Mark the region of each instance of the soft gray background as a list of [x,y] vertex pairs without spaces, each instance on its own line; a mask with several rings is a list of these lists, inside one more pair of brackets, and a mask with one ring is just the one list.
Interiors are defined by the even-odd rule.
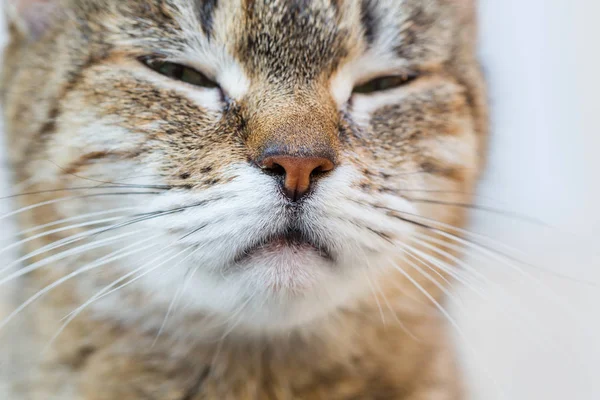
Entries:
[[[600,169],[600,108],[597,103],[600,92],[600,58],[598,51],[600,3],[592,0],[480,0],[482,55],[491,86],[493,128],[489,169],[482,185],[479,202],[537,217],[551,224],[551,229],[485,213],[475,213],[473,230],[521,248],[526,253],[518,258],[529,260],[541,268],[524,266],[526,277],[506,265],[472,258],[469,263],[477,266],[495,284],[478,284],[477,288],[485,294],[484,299],[465,288],[459,294],[460,301],[453,312],[460,328],[456,335],[463,352],[470,383],[478,400],[595,400],[600,399],[600,288],[600,250],[596,242],[600,237],[600,214],[596,207],[600,194],[600,179],[596,176]],[[3,149],[0,145],[0,196],[10,192]],[[9,234],[11,226],[3,219],[0,223],[0,244]],[[0,200],[0,215],[10,207],[8,201]],[[0,291],[0,308],[6,292],[3,287]],[[582,283],[558,274],[587,282]]]

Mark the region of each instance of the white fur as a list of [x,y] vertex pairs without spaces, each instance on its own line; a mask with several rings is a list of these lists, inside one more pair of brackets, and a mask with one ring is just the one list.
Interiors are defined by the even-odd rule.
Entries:
[[[406,16],[400,13],[402,7],[398,7],[398,1],[390,0],[380,0],[374,9],[375,17],[379,20],[377,37],[368,50],[358,57],[351,59],[340,67],[330,82],[330,90],[335,101],[341,107],[347,102],[351,95],[354,86],[380,76],[407,73],[408,61],[398,58],[393,48],[400,43],[398,33]],[[394,2],[393,6],[386,4]]]
[[355,85],[363,83],[380,76],[384,76],[405,73],[407,70],[407,63],[403,60],[397,58],[389,53],[384,53],[380,54],[372,52],[368,52],[358,59],[349,62],[341,67],[331,80],[330,86],[330,90],[335,101],[340,107],[347,102],[351,95]]
[[[213,199],[220,200],[184,212],[150,221],[147,225],[155,232],[170,233],[161,246],[193,247],[188,258],[175,268],[176,260],[139,280],[144,292],[149,294],[147,307],[120,313],[123,307],[115,307],[119,296],[95,306],[98,312],[112,314],[125,320],[142,321],[147,327],[160,326],[164,313],[149,318],[150,310],[163,309],[178,295],[187,312],[221,316],[225,322],[234,319],[245,331],[272,332],[300,325],[330,313],[332,309],[348,303],[370,289],[364,280],[365,273],[378,273],[368,270],[370,264],[379,266],[378,260],[397,255],[397,249],[370,231],[357,227],[366,226],[402,237],[410,232],[410,226],[401,223],[393,224],[380,214],[347,199],[365,200],[362,194],[350,188],[357,175],[351,167],[343,167],[319,182],[315,192],[305,205],[304,223],[309,226],[311,234],[329,242],[336,256],[335,265],[308,250],[297,253],[290,249],[273,252],[259,252],[239,265],[232,263],[236,254],[249,246],[265,233],[278,231],[284,223],[284,200],[272,178],[250,166],[240,165],[231,168],[228,173],[234,180],[197,193],[166,193],[147,205],[148,210],[163,210]],[[415,209],[406,202],[390,196],[381,196],[379,203],[413,213]],[[203,230],[182,239],[185,235],[202,226],[206,226]],[[128,270],[140,266],[126,265]]]
[[351,113],[354,121],[358,124],[364,127],[369,125],[373,112],[381,108],[386,106],[400,103],[406,96],[406,88],[400,87],[394,89],[366,95],[360,94],[355,94],[353,97],[353,101],[351,109]]
[[191,46],[176,56],[185,61],[186,65],[195,66],[200,70],[215,78],[228,96],[234,99],[240,99],[247,91],[250,85],[250,81],[226,46],[227,40],[221,36],[228,35],[218,28],[220,24],[225,25],[219,19],[221,15],[215,15],[215,31],[213,39],[209,41],[202,32],[195,17],[196,13],[190,1],[180,5],[179,14],[177,19],[183,30],[183,36]]
[[[305,201],[301,222],[307,235],[329,244],[336,260],[334,264],[309,250],[295,252],[291,249],[256,254],[239,265],[234,265],[235,256],[267,234],[280,232],[285,223],[286,202],[273,178],[248,164],[232,165],[223,177],[226,182],[200,191],[169,191],[159,196],[144,197],[132,196],[96,199],[92,203],[83,199],[70,201],[63,206],[65,215],[126,206],[142,206],[141,213],[168,210],[205,201],[206,204],[137,224],[135,228],[145,228],[149,235],[160,235],[156,243],[157,255],[148,259],[130,257],[110,268],[120,268],[119,277],[141,268],[144,275],[129,288],[121,290],[92,306],[98,313],[145,326],[149,329],[158,329],[171,302],[177,296],[187,313],[215,315],[229,324],[233,320],[247,331],[264,332],[282,331],[328,314],[335,308],[349,303],[372,289],[365,282],[365,273],[375,274],[383,270],[371,270],[370,265],[380,266],[386,260],[399,254],[398,249],[372,231],[380,231],[399,240],[410,233],[411,227],[399,221],[395,223],[381,213],[359,202],[375,203],[412,213],[418,212],[407,201],[391,196],[368,196],[352,187],[360,180],[360,175],[352,166],[342,166],[318,182],[312,195]],[[134,149],[144,141],[144,135],[117,128],[112,120],[65,108],[62,119],[70,121],[69,125],[57,121],[59,129],[53,139],[67,145],[53,147],[49,159],[67,162],[86,152]],[[144,155],[143,170],[128,160],[116,160],[87,167],[83,176],[119,182],[138,176],[133,183],[164,185],[157,175],[162,155],[157,151]],[[157,84],[197,97],[203,90],[187,89],[139,66],[136,72]],[[123,306],[132,288],[139,288],[145,294],[146,304],[134,308]],[[91,281],[81,287],[81,296],[87,299],[108,283]],[[60,168],[48,169],[43,180],[50,182],[60,177]],[[113,247],[113,252],[142,238],[138,235]],[[398,101],[398,93],[391,93],[381,95],[381,101]],[[160,129],[160,122],[146,127],[149,131]],[[128,148],[114,147],[117,142],[123,147],[123,137],[127,137]],[[176,329],[176,325],[167,324],[166,329]]]
[[[217,88],[208,88],[196,86],[164,76],[147,68],[140,64],[130,70],[135,71],[136,75],[150,82],[155,86],[164,89],[173,90],[186,97],[195,104],[204,109],[218,112],[222,110],[223,103],[221,98],[221,94]],[[193,62],[186,62],[186,60],[172,59],[167,59],[167,61],[177,62],[186,65],[192,66]]]

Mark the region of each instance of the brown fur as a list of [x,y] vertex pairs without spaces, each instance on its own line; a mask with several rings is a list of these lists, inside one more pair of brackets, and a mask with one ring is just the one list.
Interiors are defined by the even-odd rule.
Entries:
[[[5,54],[2,95],[14,174],[21,180],[35,178],[30,191],[79,187],[84,177],[93,184],[116,182],[140,175],[152,163],[163,184],[194,193],[233,181],[226,168],[237,163],[252,165],[271,147],[284,148],[288,155],[322,154],[361,172],[353,187],[368,196],[389,195],[407,198],[428,218],[461,228],[466,222],[465,210],[442,203],[468,203],[483,161],[487,121],[484,86],[475,56],[473,5],[470,1],[449,0],[381,2],[363,0],[316,1],[64,0],[43,34],[35,38],[23,31],[24,24],[12,24],[12,38]],[[465,397],[451,342],[443,316],[407,277],[392,269],[374,283],[382,292],[361,298],[304,327],[275,335],[249,335],[235,331],[194,338],[199,325],[211,332],[210,317],[194,315],[175,321],[186,334],[166,332],[155,342],[156,330],[144,328],[143,322],[84,312],[68,326],[41,361],[26,390],[35,398],[102,400],[124,399],[197,400],[203,399],[458,400]],[[189,43],[176,5],[193,5],[197,32],[222,48],[240,64],[250,83],[242,98],[230,98],[221,112],[202,108],[176,90],[139,77],[137,57],[155,52],[178,54]],[[422,76],[404,89],[401,102],[376,109],[365,127],[350,117],[352,104],[338,106],[330,88],[334,78],[346,65],[377,44],[377,38],[394,28],[397,35],[393,52]],[[29,316],[34,323],[27,346],[47,343],[61,325],[60,320],[94,293],[81,294],[80,285],[88,279],[94,292],[123,273],[109,267],[92,278],[76,278],[50,293]],[[86,212],[108,209],[131,199],[88,197],[67,208],[52,204],[22,216],[22,225],[28,228]],[[32,293],[62,277],[73,267],[59,262],[27,276]],[[435,300],[443,302],[444,293],[432,280],[445,285],[449,276],[443,272],[431,279],[409,272]],[[82,131],[96,121],[127,134],[119,144]],[[357,206],[377,210],[394,224],[408,217],[375,200]],[[144,309],[148,294],[134,289],[121,306]],[[65,193],[55,192],[20,197],[23,206],[62,197]],[[28,243],[30,251],[74,233],[68,231]],[[376,26],[393,11],[404,18],[394,26]],[[391,231],[373,230],[382,242],[398,240]],[[100,249],[81,256],[87,263],[104,255]],[[446,241],[431,228],[418,230]],[[457,157],[450,143],[466,150]],[[148,315],[164,315],[164,310],[147,310]],[[431,204],[417,199],[432,199],[443,204]]]

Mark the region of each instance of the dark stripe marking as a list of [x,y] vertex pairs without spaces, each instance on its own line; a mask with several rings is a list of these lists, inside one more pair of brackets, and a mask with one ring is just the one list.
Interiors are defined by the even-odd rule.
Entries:
[[366,39],[368,44],[371,45],[375,41],[377,34],[377,19],[374,13],[374,3],[370,0],[361,0],[361,22],[363,26],[364,30],[364,35]]
[[214,13],[218,5],[218,0],[196,0],[197,13],[200,24],[203,31],[207,38],[211,37],[213,30],[213,25]]

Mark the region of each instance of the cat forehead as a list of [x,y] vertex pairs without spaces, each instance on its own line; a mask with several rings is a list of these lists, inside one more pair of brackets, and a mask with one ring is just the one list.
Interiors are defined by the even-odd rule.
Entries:
[[249,0],[227,0],[181,1],[178,6],[177,20],[186,38],[186,42],[196,46],[198,52],[208,48],[225,49],[247,68],[244,69],[254,75],[283,80],[300,76],[306,79],[314,78],[319,72],[334,65],[346,52],[345,38],[347,29],[342,26],[342,16],[338,3],[327,0],[271,0],[267,1]]
[[[433,0],[426,2],[414,0],[159,0],[138,6],[117,6],[117,9],[125,10],[134,21],[131,26],[133,33],[139,25],[138,19],[141,15],[148,24],[156,23],[159,30],[144,30],[137,35],[140,40],[149,43],[148,36],[161,36],[157,43],[171,40],[159,50],[169,55],[175,52],[175,58],[195,57],[199,63],[209,63],[208,69],[218,69],[232,56],[251,74],[284,81],[296,78],[311,80],[323,73],[333,71],[344,61],[367,53],[379,59],[404,59],[418,64],[443,60],[447,55],[451,38],[449,4],[456,0]],[[173,21],[164,21],[165,16]],[[131,35],[125,28],[124,33]]]

